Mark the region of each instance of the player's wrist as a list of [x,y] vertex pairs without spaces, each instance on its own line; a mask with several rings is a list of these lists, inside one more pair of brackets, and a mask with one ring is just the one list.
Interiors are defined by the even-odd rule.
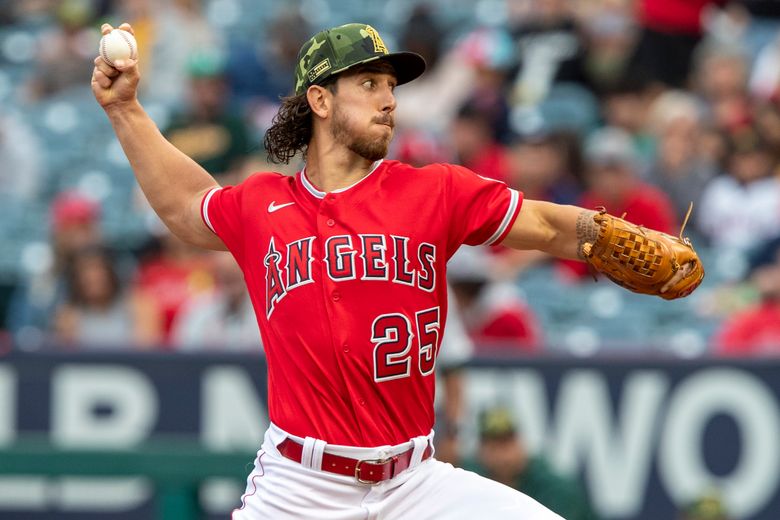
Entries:
[[137,98],[134,97],[133,99],[129,100],[113,102],[104,106],[104,110],[110,119],[118,119],[129,116],[134,114],[143,113],[143,108]]

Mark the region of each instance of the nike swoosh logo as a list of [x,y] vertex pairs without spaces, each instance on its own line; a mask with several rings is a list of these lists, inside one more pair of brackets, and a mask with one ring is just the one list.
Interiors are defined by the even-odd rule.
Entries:
[[268,213],[272,213],[281,209],[288,206],[295,204],[295,202],[291,202],[283,204],[277,205],[276,205],[275,201],[273,201],[269,204],[268,209]]

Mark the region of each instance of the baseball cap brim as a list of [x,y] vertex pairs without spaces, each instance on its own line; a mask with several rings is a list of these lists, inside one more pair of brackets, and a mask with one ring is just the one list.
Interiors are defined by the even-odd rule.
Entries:
[[386,60],[395,68],[397,83],[399,85],[407,83],[419,77],[425,72],[426,66],[426,62],[422,56],[412,52],[402,51],[385,55],[382,59]]
[[421,76],[426,71],[426,63],[423,57],[416,53],[404,51],[400,51],[379,56],[375,56],[361,61],[344,68],[336,70],[331,72],[332,75],[351,69],[359,65],[381,60],[386,61],[392,65],[395,71],[397,85],[401,85],[409,82]]

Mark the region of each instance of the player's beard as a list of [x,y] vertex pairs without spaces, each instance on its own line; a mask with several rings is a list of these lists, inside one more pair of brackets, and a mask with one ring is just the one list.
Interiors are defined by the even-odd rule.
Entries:
[[[361,134],[350,121],[346,114],[336,106],[334,108],[333,118],[331,126],[331,133],[335,141],[361,157],[371,161],[376,161],[383,158],[387,155],[390,142],[393,134],[392,131],[385,136],[373,138]],[[392,116],[388,115],[383,118],[375,118],[371,123],[379,123],[390,124],[391,130],[394,125]]]

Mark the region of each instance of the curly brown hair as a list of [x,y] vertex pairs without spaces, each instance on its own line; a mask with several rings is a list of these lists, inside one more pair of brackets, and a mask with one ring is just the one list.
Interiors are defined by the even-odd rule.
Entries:
[[[312,133],[312,112],[305,93],[297,95],[288,96],[280,98],[282,103],[277,114],[273,118],[271,127],[266,131],[264,138],[264,146],[270,161],[277,164],[287,164],[299,151],[305,155]],[[325,81],[321,86],[328,88],[332,92],[336,92],[336,78],[332,77]]]

